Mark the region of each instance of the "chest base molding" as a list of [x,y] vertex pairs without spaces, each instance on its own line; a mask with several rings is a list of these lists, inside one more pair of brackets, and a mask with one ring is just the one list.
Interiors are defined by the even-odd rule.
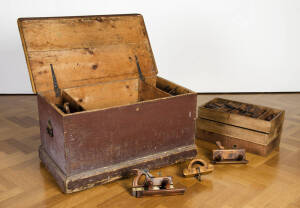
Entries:
[[87,171],[77,174],[70,176],[66,176],[55,163],[48,154],[42,146],[40,146],[39,151],[39,156],[41,160],[44,165],[53,176],[61,189],[65,193],[71,193],[84,190],[93,187],[97,185],[108,183],[122,178],[130,176],[130,170],[137,168],[140,169],[146,169],[144,168],[153,169],[160,168],[168,165],[173,164],[194,158],[197,154],[197,150],[196,145],[187,145],[189,146],[184,146],[170,150],[139,158],[120,163],[105,167]]

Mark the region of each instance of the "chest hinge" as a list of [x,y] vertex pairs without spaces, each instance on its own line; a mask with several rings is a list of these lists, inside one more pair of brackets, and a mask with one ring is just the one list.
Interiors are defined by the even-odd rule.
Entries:
[[139,75],[139,77],[144,83],[145,81],[145,79],[142,73],[139,63],[137,56],[135,54],[136,63]]
[[55,94],[57,98],[58,97],[61,95],[61,91],[59,87],[58,86],[58,85],[55,74],[53,67],[53,66],[54,65],[50,64],[52,75],[53,82]]

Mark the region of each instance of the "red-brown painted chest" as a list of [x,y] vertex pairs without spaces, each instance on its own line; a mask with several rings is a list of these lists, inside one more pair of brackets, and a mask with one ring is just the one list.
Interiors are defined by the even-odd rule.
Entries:
[[68,193],[82,190],[118,179],[129,174],[130,170],[134,168],[158,168],[191,158],[197,154],[194,142],[196,109],[196,93],[183,87],[157,76],[157,70],[152,51],[142,16],[137,14],[131,15],[119,15],[68,17],[34,18],[19,18],[18,23],[33,90],[37,94],[40,125],[41,143],[39,154],[43,163],[55,178],[62,191]]

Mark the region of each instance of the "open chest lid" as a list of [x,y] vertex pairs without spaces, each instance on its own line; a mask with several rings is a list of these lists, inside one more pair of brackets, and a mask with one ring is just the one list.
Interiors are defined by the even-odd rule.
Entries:
[[50,64],[52,64],[58,86],[63,89],[68,88],[101,82],[117,80],[123,80],[141,77],[149,77],[156,76],[157,70],[154,58],[142,16],[138,14],[131,14],[127,15],[112,15],[90,16],[66,17],[18,18],[18,25],[30,76],[33,91],[36,93],[46,91],[53,90],[53,77]]

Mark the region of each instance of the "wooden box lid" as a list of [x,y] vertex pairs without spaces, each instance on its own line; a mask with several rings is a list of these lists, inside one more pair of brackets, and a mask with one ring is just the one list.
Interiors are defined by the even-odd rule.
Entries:
[[22,18],[18,18],[18,25],[33,89],[34,93],[53,90],[53,82],[50,64],[52,64],[54,69],[57,82],[60,88],[67,88],[106,81],[122,80],[140,77],[136,61],[137,56],[141,71],[144,77],[156,76],[157,70],[155,62],[142,15],[136,14],[129,14],[127,15],[112,15],[90,16],[66,17]]

